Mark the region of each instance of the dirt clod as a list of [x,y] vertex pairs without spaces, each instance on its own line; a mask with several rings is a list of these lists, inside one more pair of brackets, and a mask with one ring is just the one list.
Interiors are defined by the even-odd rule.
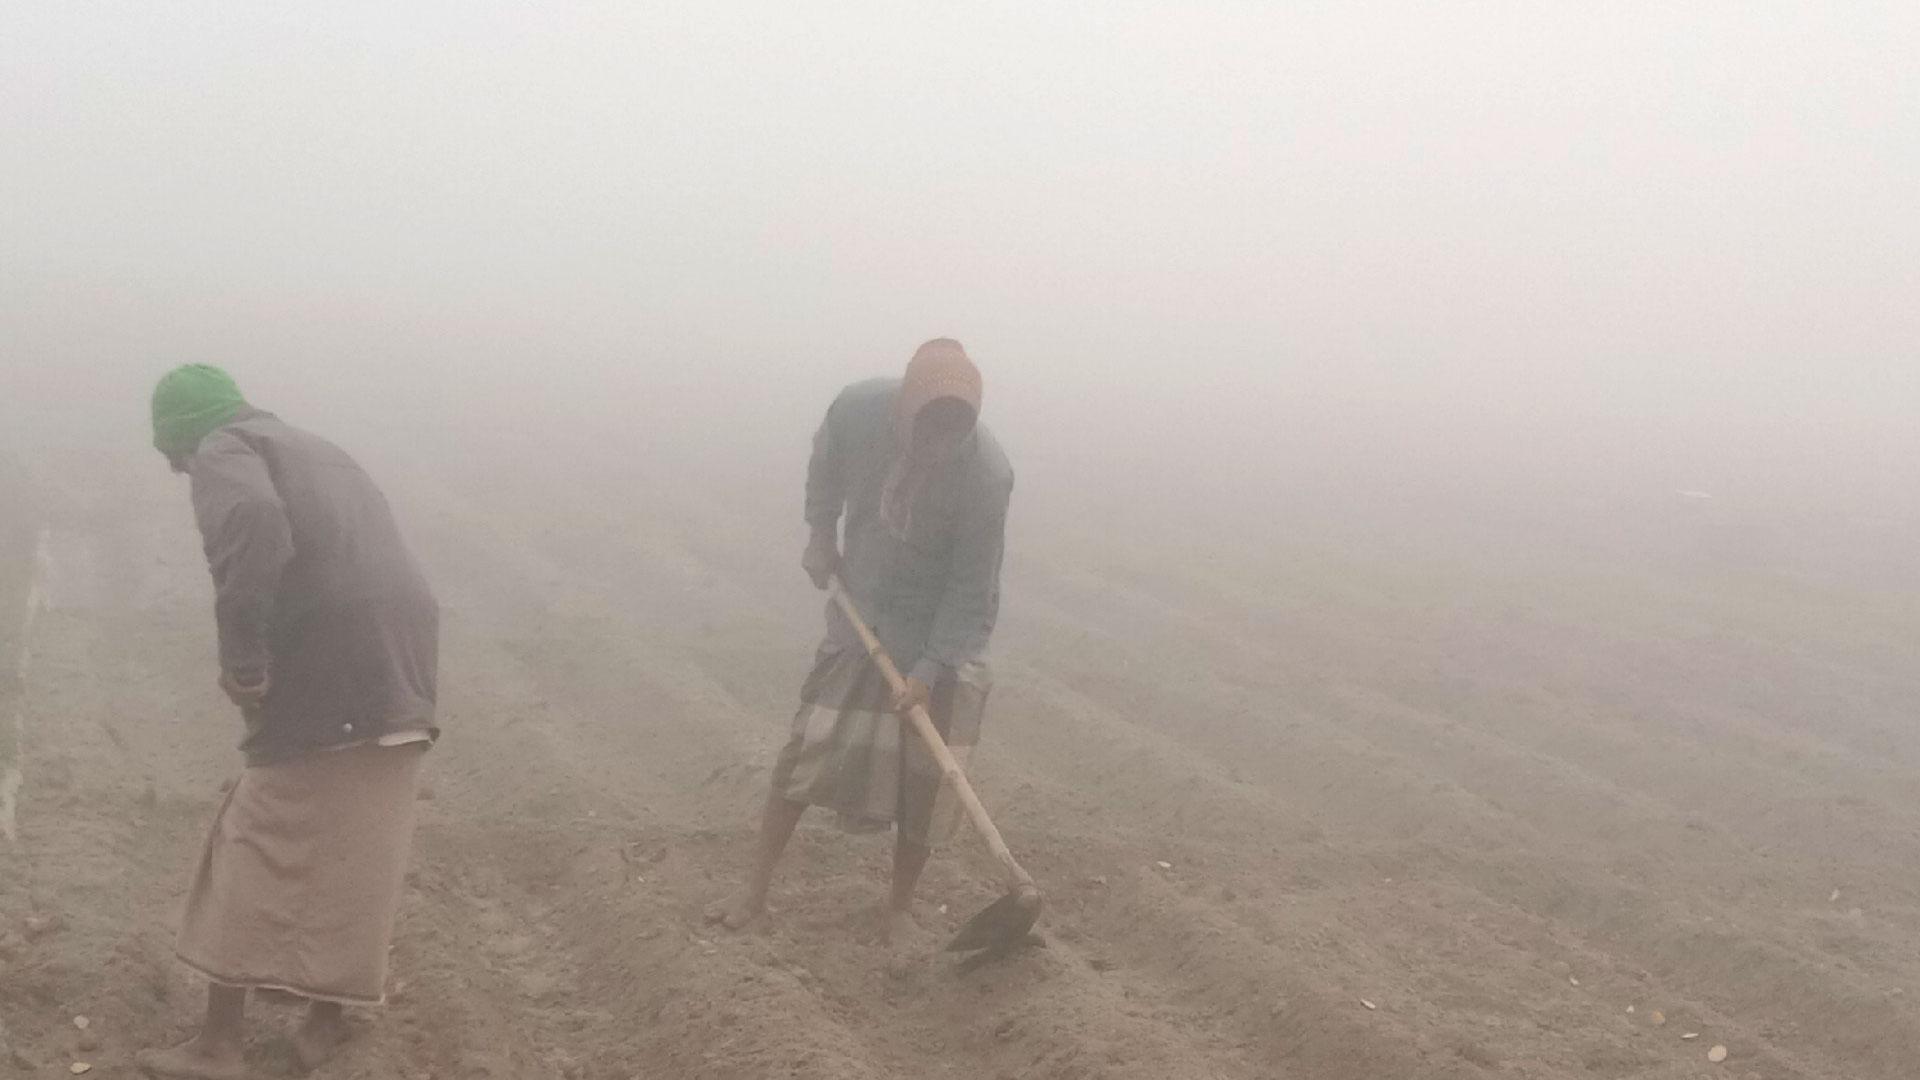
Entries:
[[65,919],[58,914],[30,915],[22,921],[26,940],[36,941],[61,931],[65,926]]

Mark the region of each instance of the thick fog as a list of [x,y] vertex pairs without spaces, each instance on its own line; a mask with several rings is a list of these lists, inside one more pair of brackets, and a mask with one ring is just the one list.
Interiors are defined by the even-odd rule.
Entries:
[[[196,1055],[280,1074],[332,1052],[340,1002],[356,1002],[335,1077],[1110,1077],[1116,1080],[1681,1077],[1914,1080],[1920,1035],[1920,2],[1681,0],[886,3],[0,0],[0,1069],[114,1076],[193,1022],[205,972],[244,972],[315,1005],[242,1010],[238,986],[211,991]],[[984,372],[984,415],[1016,471],[1000,578],[988,585],[1000,474],[985,460],[964,492],[903,467],[849,552],[854,597],[909,671],[932,676],[932,702],[1018,873],[964,832],[931,857],[909,833],[946,803],[850,642],[823,634],[802,496],[811,440],[833,395],[940,336],[960,339]],[[153,383],[183,361],[225,366],[252,402],[349,450],[393,508],[410,560],[337,460],[297,452],[285,532],[238,479],[250,462],[200,457],[190,484],[150,444]],[[939,950],[978,911],[1033,915],[1027,875],[1046,897],[1042,922],[965,961]],[[192,940],[230,923],[234,964],[194,956]],[[442,749],[376,747],[435,718]],[[943,572],[938,631],[916,631]]]
[[150,378],[186,359],[228,365],[258,401],[319,427],[356,433],[454,429],[539,452],[553,431],[602,432],[612,452],[677,454],[722,470],[787,477],[826,398],[846,379],[897,369],[921,339],[958,336],[987,372],[989,417],[1015,452],[1029,500],[1057,492],[1127,504],[1147,519],[1210,504],[1243,509],[1338,493],[1364,503],[1386,490],[1486,502],[1663,498],[1694,489],[1842,533],[1895,562],[1915,520],[1920,321],[1920,10],[1908,4],[722,5],[702,4],[12,4],[0,16],[0,341],[5,408],[119,413],[135,443]]

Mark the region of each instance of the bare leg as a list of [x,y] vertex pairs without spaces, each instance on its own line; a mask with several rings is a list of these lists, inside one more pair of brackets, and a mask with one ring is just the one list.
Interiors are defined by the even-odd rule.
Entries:
[[210,984],[206,1020],[199,1034],[187,1042],[169,1049],[141,1051],[136,1060],[142,1070],[154,1075],[192,1080],[239,1080],[244,1076],[243,1043],[244,1008],[247,992],[244,988]]
[[901,835],[896,838],[890,899],[883,916],[882,937],[889,942],[901,939],[914,925],[911,918],[911,906],[918,881],[931,854],[929,847],[911,841]]
[[744,889],[735,899],[708,912],[706,921],[720,924],[731,930],[741,930],[762,916],[774,870],[807,804],[786,799],[776,792],[770,792],[761,824],[754,864]]
[[291,1037],[296,1059],[304,1070],[312,1071],[330,1059],[347,1038],[347,1030],[341,1004],[331,1002],[311,1001],[306,1019]]

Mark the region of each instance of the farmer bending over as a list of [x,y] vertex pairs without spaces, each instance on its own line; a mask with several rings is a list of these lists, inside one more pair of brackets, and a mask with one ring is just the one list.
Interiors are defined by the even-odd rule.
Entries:
[[190,889],[177,944],[179,958],[210,981],[206,1021],[197,1036],[178,1047],[141,1053],[138,1064],[150,1074],[216,1080],[243,1075],[242,1013],[250,987],[292,992],[311,1004],[292,1042],[301,1066],[315,1068],[343,1041],[342,1005],[376,1005],[383,1001],[388,949],[414,828],[417,779],[434,727],[438,608],[373,480],[339,448],[247,405],[231,379],[218,368],[191,364],[165,375],[152,396],[155,445],[191,482],[192,503],[215,586],[221,687],[243,714],[245,766],[215,817]]

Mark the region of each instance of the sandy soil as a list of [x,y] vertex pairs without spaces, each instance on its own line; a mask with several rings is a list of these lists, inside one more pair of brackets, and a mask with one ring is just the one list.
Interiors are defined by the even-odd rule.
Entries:
[[[1720,562],[1686,549],[1664,564],[1542,545],[1502,529],[1298,531],[1277,516],[1265,530],[1114,530],[1098,515],[1049,505],[1044,482],[1025,488],[999,653],[1000,689],[975,771],[1009,841],[1048,891],[1047,948],[965,974],[930,947],[898,956],[859,942],[858,921],[883,890],[887,846],[808,819],[775,892],[776,917],[763,934],[715,937],[698,917],[741,873],[756,803],[817,632],[817,600],[798,574],[789,492],[744,470],[691,483],[666,464],[580,467],[585,446],[518,462],[394,452],[376,464],[446,602],[444,718],[395,957],[393,1000],[322,1075],[340,1078],[626,1077],[1306,1078],[1910,1078],[1920,1057],[1920,820],[1914,601]],[[75,1060],[124,1077],[135,1049],[181,1036],[195,1020],[201,989],[170,958],[172,914],[224,778],[235,772],[237,727],[214,689],[207,582],[181,489],[137,446],[75,441],[60,484],[28,462],[9,493],[0,633],[24,677],[0,697],[0,747],[22,774],[16,846],[0,841],[0,1075],[59,1076]],[[977,844],[936,858],[919,917],[944,934],[997,891]],[[258,1002],[252,1059],[263,1076],[286,1072],[291,1009]],[[19,634],[40,527],[48,538],[33,629]]]

